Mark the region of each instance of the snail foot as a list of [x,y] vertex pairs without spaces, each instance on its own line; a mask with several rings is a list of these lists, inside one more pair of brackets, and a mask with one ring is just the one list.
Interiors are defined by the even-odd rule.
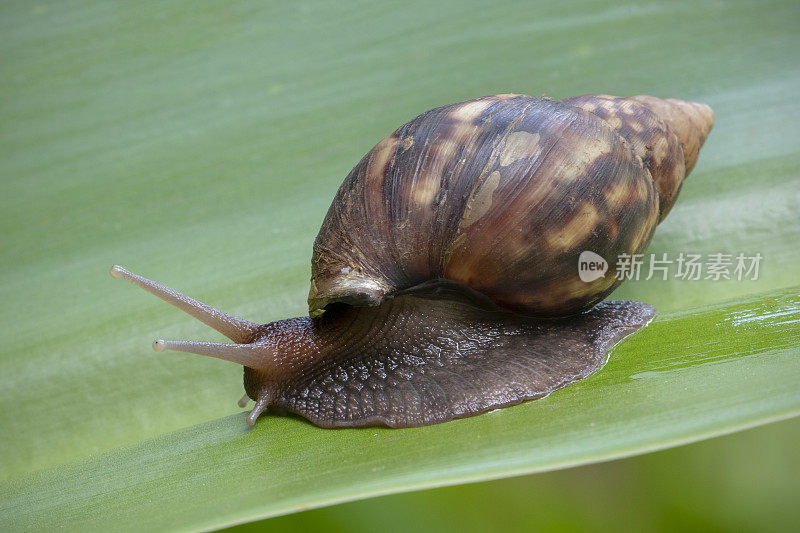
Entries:
[[[346,350],[327,354],[323,359],[305,366],[292,377],[276,384],[273,401],[275,413],[294,412],[323,427],[386,426],[398,428],[422,426],[470,416],[540,398],[589,376],[603,366],[611,349],[622,339],[646,326],[655,314],[654,306],[632,301],[607,301],[582,314],[556,319],[535,319],[504,312],[488,312],[458,301],[424,299],[409,295],[395,298],[378,308],[348,308],[332,331],[349,326],[364,332],[368,342],[348,345]],[[261,399],[253,413],[260,413]],[[403,327],[394,325],[399,318]]]

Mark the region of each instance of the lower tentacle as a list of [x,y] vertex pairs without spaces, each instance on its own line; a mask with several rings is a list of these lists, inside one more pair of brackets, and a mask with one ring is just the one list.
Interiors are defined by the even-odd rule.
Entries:
[[256,402],[256,404],[247,417],[246,421],[248,425],[253,426],[258,418],[269,406],[273,399],[272,395],[268,393],[265,393],[260,396]]

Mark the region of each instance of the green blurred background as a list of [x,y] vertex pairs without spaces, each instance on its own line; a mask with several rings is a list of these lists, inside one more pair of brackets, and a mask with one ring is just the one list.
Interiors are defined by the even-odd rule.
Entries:
[[[0,335],[1,479],[10,479],[236,413],[233,400],[241,394],[241,369],[205,359],[155,358],[146,345],[155,337],[217,340],[202,325],[106,276],[109,265],[118,262],[240,315],[266,321],[305,313],[311,244],[338,184],[362,155],[387,133],[425,109],[480,95],[515,92],[562,97],[584,93],[649,94],[706,101],[717,111],[717,124],[675,209],[656,235],[651,250],[771,252],[758,282],[746,283],[629,282],[614,295],[645,300],[670,313],[797,285],[800,273],[798,175],[800,3],[793,1],[567,2],[193,2],[5,1],[0,6]],[[241,528],[403,529],[482,530],[493,526],[584,531],[631,529],[784,530],[798,523],[798,420],[791,420],[682,448],[565,471],[373,499],[269,520]]]

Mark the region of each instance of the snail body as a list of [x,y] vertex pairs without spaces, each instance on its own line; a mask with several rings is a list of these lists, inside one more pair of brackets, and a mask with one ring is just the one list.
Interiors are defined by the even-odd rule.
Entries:
[[181,308],[228,336],[235,344],[156,340],[153,348],[177,350],[223,358],[243,365],[246,396],[257,402],[247,421],[252,424],[263,410],[296,413],[323,427],[378,425],[410,427],[446,421],[541,397],[595,372],[615,342],[646,325],[655,313],[654,307],[631,301],[601,302],[621,281],[611,274],[588,282],[579,278],[578,256],[589,249],[613,265],[619,255],[640,253],[648,246],[657,224],[667,215],[713,124],[712,109],[702,104],[645,97],[580,96],[560,101],[521,95],[496,95],[433,109],[406,123],[375,146],[352,170],[338,191],[314,244],[308,316],[260,325],[233,317],[116,266],[111,271]]

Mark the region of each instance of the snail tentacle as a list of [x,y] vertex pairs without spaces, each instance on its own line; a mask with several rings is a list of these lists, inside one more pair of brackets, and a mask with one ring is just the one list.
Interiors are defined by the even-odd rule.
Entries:
[[241,344],[206,342],[161,340],[157,340],[153,342],[153,347],[156,352],[162,352],[166,350],[184,352],[213,357],[251,367],[263,365],[265,360],[269,360],[272,355],[270,348],[263,344]]
[[266,393],[258,398],[255,406],[248,415],[246,419],[248,425],[253,426],[258,418],[269,406],[273,399],[271,394]]
[[114,265],[110,270],[110,274],[113,278],[124,279],[134,284],[189,314],[237,343],[246,343],[251,342],[259,325],[228,314],[163,285],[134,273],[118,265]]

